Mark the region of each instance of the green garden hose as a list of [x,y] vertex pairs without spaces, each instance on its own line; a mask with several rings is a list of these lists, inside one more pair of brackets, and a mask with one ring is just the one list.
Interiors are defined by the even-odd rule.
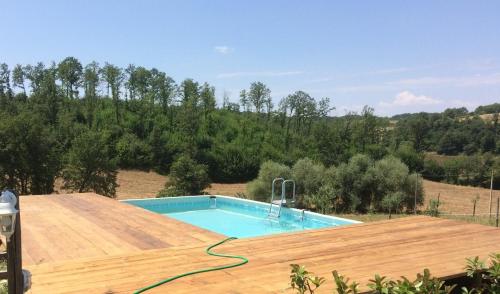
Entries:
[[235,237],[230,237],[206,248],[206,253],[213,256],[230,258],[239,259],[243,261],[237,263],[223,266],[214,267],[188,272],[174,276],[158,282],[149,286],[145,287],[134,292],[134,294],[138,294],[147,291],[164,284],[186,276],[192,275],[200,273],[213,271],[226,269],[240,266],[244,264],[248,263],[248,259],[242,256],[232,255],[228,255],[216,253],[210,251],[211,249],[231,240],[238,239]]

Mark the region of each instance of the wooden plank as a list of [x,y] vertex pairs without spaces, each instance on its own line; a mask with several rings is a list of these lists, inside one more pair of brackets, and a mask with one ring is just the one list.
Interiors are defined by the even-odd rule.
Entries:
[[144,250],[186,245],[203,244],[220,240],[224,236],[121,202],[91,193],[80,194],[25,196],[20,197],[23,207],[21,214],[23,221],[23,258],[26,265],[91,257],[97,257]]
[[[317,293],[331,293],[334,286],[331,271],[335,269],[364,285],[377,273],[394,278],[404,275],[412,278],[426,267],[436,276],[444,278],[462,275],[466,257],[475,256],[486,258],[490,252],[500,252],[500,231],[496,228],[428,217],[410,217],[394,220],[260,237],[235,240],[221,246],[216,251],[247,256],[251,262],[241,267],[186,277],[147,293],[292,293],[289,284],[290,263],[304,264],[311,271],[328,279]],[[33,273],[33,287],[31,293],[128,293],[173,275],[196,269],[226,264],[233,261],[206,255],[204,251],[210,242],[173,247],[124,253],[76,260],[46,263],[27,267]]]

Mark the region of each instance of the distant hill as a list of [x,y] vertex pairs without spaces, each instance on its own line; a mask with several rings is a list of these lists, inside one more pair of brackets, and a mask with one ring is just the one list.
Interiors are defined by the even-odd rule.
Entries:
[[449,108],[440,113],[433,112],[407,113],[398,114],[391,117],[390,120],[397,121],[419,116],[437,116],[444,115],[453,118],[460,118],[461,121],[468,117],[471,118],[477,115],[485,121],[491,121],[494,117],[494,115],[500,113],[500,103],[495,103],[487,105],[479,106],[473,111],[469,112],[465,107],[459,108]]

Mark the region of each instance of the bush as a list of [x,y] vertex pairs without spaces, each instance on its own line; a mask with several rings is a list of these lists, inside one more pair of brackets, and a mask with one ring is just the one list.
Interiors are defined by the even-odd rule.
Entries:
[[[391,280],[376,274],[367,286],[373,291],[362,293],[379,294],[443,294],[456,293],[455,289],[458,285],[446,285],[444,281],[431,276],[429,269],[424,269],[423,273],[419,273],[414,281],[403,276],[400,280]],[[490,262],[488,266],[478,257],[467,259],[467,265],[465,268],[467,275],[471,280],[472,288],[462,287],[460,292],[464,294],[491,293],[500,293],[500,254],[490,254]],[[326,280],[322,277],[315,276],[303,266],[296,264],[291,264],[292,269],[290,276],[292,289],[296,290],[298,294],[310,293],[314,293]],[[355,294],[360,293],[358,282],[350,282],[349,278],[341,275],[335,270],[332,272],[336,288],[333,293],[342,294]],[[464,284],[470,281],[463,281]]]
[[398,211],[402,205],[403,200],[405,196],[402,192],[398,191],[399,192],[394,192],[390,194],[385,195],[383,198],[381,202],[381,207],[388,211],[389,213],[389,219],[391,219],[392,213]]
[[123,168],[131,168],[148,169],[151,167],[152,155],[152,148],[133,134],[127,133],[120,138],[116,145],[117,155],[119,162],[119,166]]
[[436,161],[432,159],[425,159],[424,164],[423,177],[430,180],[436,181],[440,181],[444,180],[445,176],[445,169]]
[[72,191],[83,192],[92,191],[98,194],[110,197],[114,197],[116,193],[116,187],[118,186],[116,182],[117,169],[115,160],[111,158],[106,138],[103,134],[93,131],[87,131],[73,140],[72,145],[65,158],[65,165],[62,172],[62,177],[64,181],[64,188]]
[[187,155],[182,155],[172,164],[168,180],[163,190],[159,192],[158,197],[164,197],[186,195],[199,195],[204,193],[203,190],[209,186],[210,182],[208,175],[208,167],[203,164],[199,164]]
[[[286,179],[291,178],[291,171],[288,166],[271,161],[265,161],[261,166],[258,174],[258,178],[248,183],[247,188],[248,192],[252,199],[260,201],[267,201],[270,199],[273,179],[280,177]],[[277,187],[274,192],[279,196],[281,192],[281,188]]]
[[296,193],[305,197],[315,194],[320,188],[324,179],[325,173],[325,167],[321,164],[315,164],[311,159],[307,158],[300,159],[294,164],[291,171],[292,177],[295,180],[297,188]]
[[210,178],[217,182],[232,183],[246,181],[255,178],[259,170],[259,161],[258,156],[252,154],[252,150],[243,146],[240,146],[236,144],[226,145],[221,144],[219,145],[215,145],[215,150],[211,152],[213,159],[213,164],[210,165]]
[[394,154],[397,157],[405,164],[407,165],[408,169],[412,172],[422,171],[424,167],[424,156],[422,153],[418,153],[414,148],[412,144],[408,142],[404,142],[406,143],[401,144]]

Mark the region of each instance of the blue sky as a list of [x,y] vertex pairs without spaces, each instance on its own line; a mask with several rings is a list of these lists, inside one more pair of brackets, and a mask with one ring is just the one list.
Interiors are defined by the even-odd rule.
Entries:
[[348,110],[358,111],[365,105],[373,106],[378,114],[387,115],[406,112],[429,111],[440,111],[446,108],[465,106],[472,110],[478,105],[500,102],[500,1],[238,1],[8,1],[0,0],[0,12],[1,26],[0,61],[10,64],[58,61],[67,56],[76,56],[83,64],[94,60],[102,63],[109,62],[123,67],[130,63],[161,69],[178,81],[188,77],[215,85],[220,102],[224,91],[236,102],[240,90],[246,88],[254,81],[262,81],[270,87],[275,104],[284,96],[296,90],[303,90],[317,98],[330,97],[337,110],[333,114],[343,114]]

